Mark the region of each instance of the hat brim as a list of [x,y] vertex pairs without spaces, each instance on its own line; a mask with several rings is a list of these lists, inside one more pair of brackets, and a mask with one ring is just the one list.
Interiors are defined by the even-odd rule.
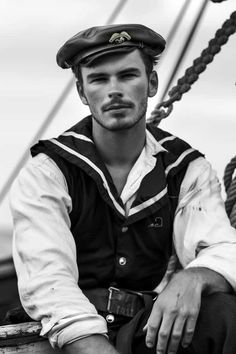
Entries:
[[[124,42],[123,44],[118,46],[114,44],[115,45],[112,44],[108,46],[107,45],[101,46],[98,48],[94,48],[90,50],[91,51],[86,50],[86,53],[81,53],[78,55],[74,57],[72,61],[67,63],[68,67],[75,66],[81,63],[86,60],[88,60],[91,62],[99,57],[100,57],[106,54],[117,52],[123,52],[128,48],[126,47],[140,49],[144,47],[143,45],[139,43],[129,42]],[[161,54],[161,49],[160,52]]]

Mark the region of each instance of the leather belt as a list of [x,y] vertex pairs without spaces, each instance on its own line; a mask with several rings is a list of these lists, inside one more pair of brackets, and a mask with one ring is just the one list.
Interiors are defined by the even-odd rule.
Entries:
[[144,296],[148,296],[152,297],[152,300],[155,300],[157,294],[153,292],[141,292],[124,289],[120,289],[113,287],[107,288],[99,288],[87,290],[83,290],[84,294],[87,296],[91,303],[93,303],[97,310],[110,313],[116,315],[120,315],[132,318],[136,315],[138,311],[144,307]]

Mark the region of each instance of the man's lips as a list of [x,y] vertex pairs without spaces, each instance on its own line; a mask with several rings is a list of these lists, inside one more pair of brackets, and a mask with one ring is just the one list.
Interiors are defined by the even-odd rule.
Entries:
[[129,104],[130,105],[126,104],[112,104],[108,106],[104,109],[104,111],[117,110],[122,109],[131,108],[131,105]]

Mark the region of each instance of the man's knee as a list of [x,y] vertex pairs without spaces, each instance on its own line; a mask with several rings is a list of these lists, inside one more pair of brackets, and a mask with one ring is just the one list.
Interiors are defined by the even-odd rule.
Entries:
[[192,344],[193,347],[197,353],[212,353],[210,354],[219,353],[231,354],[236,353],[236,296],[234,295],[223,293],[215,293],[211,295],[203,297],[198,319]]
[[216,327],[220,321],[221,325],[223,324],[229,324],[231,323],[235,325],[236,319],[236,296],[231,294],[223,293],[219,292],[203,297],[200,311],[199,316],[199,321],[203,321],[205,323],[209,322],[213,322]]

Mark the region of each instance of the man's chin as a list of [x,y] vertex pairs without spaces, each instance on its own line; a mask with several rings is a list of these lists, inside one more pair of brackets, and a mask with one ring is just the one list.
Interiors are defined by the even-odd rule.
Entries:
[[105,129],[111,131],[122,131],[130,129],[134,127],[143,117],[142,114],[138,117],[127,116],[126,114],[120,114],[116,113],[103,118],[102,120],[97,117],[93,115],[94,120],[96,121],[98,125],[99,125]]
[[131,128],[134,124],[134,122],[130,120],[130,119],[123,115],[117,115],[108,118],[108,117],[104,120],[97,119],[95,116],[93,116],[95,120],[99,125],[108,130],[113,131],[123,130]]
[[124,116],[122,117],[114,117],[109,121],[106,122],[105,127],[106,128],[111,131],[120,131],[130,129],[135,126],[138,122],[138,120],[133,120]]
[[107,130],[115,132],[115,131],[119,132],[117,131],[124,131],[130,129],[134,126],[134,124],[130,125],[132,124],[128,125],[129,124],[125,125],[120,125],[114,126],[116,125],[109,127],[107,127]]

